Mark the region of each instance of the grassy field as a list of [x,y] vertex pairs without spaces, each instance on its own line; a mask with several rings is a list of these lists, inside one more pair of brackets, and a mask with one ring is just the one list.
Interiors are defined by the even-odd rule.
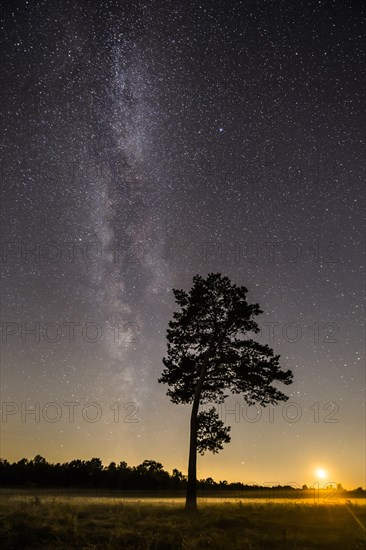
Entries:
[[366,544],[365,521],[366,505],[326,504],[239,503],[200,504],[198,514],[191,516],[186,514],[181,504],[126,503],[99,499],[69,500],[34,498],[23,501],[3,498],[0,503],[0,548],[5,549],[72,549],[175,550],[179,549],[256,550],[308,550],[312,549],[347,550],[364,549]]

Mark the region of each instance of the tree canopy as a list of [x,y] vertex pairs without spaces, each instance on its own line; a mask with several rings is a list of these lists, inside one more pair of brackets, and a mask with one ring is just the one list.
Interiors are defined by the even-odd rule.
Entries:
[[193,279],[193,286],[189,292],[173,289],[175,300],[180,309],[173,313],[173,318],[169,323],[167,333],[167,356],[163,358],[164,369],[158,382],[169,385],[167,393],[173,403],[192,404],[190,431],[190,446],[186,506],[187,510],[196,510],[196,468],[197,452],[204,454],[206,450],[216,453],[223,448],[223,444],[230,442],[229,427],[225,427],[214,407],[207,412],[199,412],[199,406],[206,403],[222,403],[229,394],[241,394],[248,404],[259,404],[264,406],[287,400],[287,396],[276,387],[276,383],[291,384],[293,375],[290,370],[282,370],[279,362],[279,358],[268,345],[260,344],[247,335],[259,333],[259,327],[254,318],[262,313],[258,304],[246,302],[247,287],[234,285],[228,277],[212,273],[205,279],[197,274]]
[[269,346],[244,337],[246,333],[259,333],[259,326],[253,318],[262,313],[258,304],[248,304],[246,299],[247,289],[243,286],[238,287],[220,274],[211,274],[205,279],[198,275],[193,278],[193,286],[190,292],[172,289],[180,311],[174,313],[167,332],[168,346],[168,355],[163,359],[164,369],[159,381],[168,385],[167,394],[173,403],[192,404],[203,363],[208,354],[210,355],[199,403],[222,403],[229,393],[242,394],[247,403],[264,405],[276,403],[288,397],[272,384],[278,381],[287,385],[292,382],[292,372],[281,370],[278,357]]

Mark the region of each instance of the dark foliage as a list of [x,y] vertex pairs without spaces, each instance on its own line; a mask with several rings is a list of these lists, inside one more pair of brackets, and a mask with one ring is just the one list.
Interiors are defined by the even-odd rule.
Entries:
[[174,296],[179,310],[174,312],[167,331],[167,356],[163,358],[164,369],[158,381],[169,386],[167,393],[173,403],[192,404],[190,427],[190,438],[186,506],[187,511],[196,511],[197,471],[197,452],[204,454],[207,450],[216,453],[223,449],[223,444],[230,442],[229,427],[225,427],[214,408],[207,412],[199,412],[200,405],[208,403],[223,403],[230,393],[241,394],[244,401],[251,405],[258,404],[264,406],[288,400],[287,396],[276,387],[279,382],[288,385],[292,383],[293,373],[289,370],[281,370],[278,357],[269,346],[258,343],[250,337],[250,333],[257,334],[259,330],[255,317],[262,313],[257,303],[251,304],[246,300],[247,289],[231,282],[229,278],[218,273],[211,273],[205,279],[197,274],[193,279],[193,286],[189,292],[173,289]]
[[[126,462],[122,461],[118,464],[111,462],[108,466],[104,466],[99,458],[94,458],[86,461],[77,459],[64,463],[48,463],[45,458],[38,455],[32,460],[24,458],[17,462],[11,463],[4,459],[0,459],[0,487],[47,488],[73,488],[131,490],[185,490],[188,478],[178,469],[174,469],[171,474],[164,470],[162,464],[153,460],[145,460],[137,466],[128,466]],[[259,492],[267,492],[269,488],[256,485],[247,485],[240,482],[215,481],[210,477],[198,481],[198,489],[203,490],[221,490]],[[344,492],[358,496],[364,496],[366,492],[361,486],[351,492],[346,490],[339,484],[336,491],[340,494]],[[286,486],[278,486],[273,489],[288,491],[300,491],[300,487]],[[303,484],[301,491],[310,495],[314,492]]]
[[5,460],[0,460],[0,485],[11,487],[23,486],[52,487],[79,487],[92,488],[149,490],[178,488],[184,485],[185,478],[181,472],[174,470],[172,475],[163,469],[162,464],[153,460],[146,460],[140,465],[133,467],[128,466],[126,462],[122,461],[118,464],[111,462],[106,468],[98,457],[90,460],[75,460],[65,463],[50,464],[42,457],[38,455],[32,460],[24,459],[12,464]]
[[258,304],[249,304],[246,299],[247,288],[234,285],[228,278],[219,274],[211,274],[205,279],[198,275],[193,278],[193,287],[189,293],[182,290],[173,290],[180,311],[174,313],[167,332],[168,346],[168,356],[162,360],[165,367],[159,381],[169,386],[167,394],[174,403],[192,403],[194,398],[202,366],[208,353],[210,357],[203,386],[200,395],[200,403],[222,403],[229,393],[242,394],[244,400],[250,404],[257,403],[261,405],[275,404],[279,401],[287,400],[287,396],[272,384],[278,382],[287,385],[292,383],[293,374],[290,370],[283,371],[279,364],[279,358],[269,346],[261,344],[247,337],[248,333],[258,333],[259,329],[254,318],[262,313]]

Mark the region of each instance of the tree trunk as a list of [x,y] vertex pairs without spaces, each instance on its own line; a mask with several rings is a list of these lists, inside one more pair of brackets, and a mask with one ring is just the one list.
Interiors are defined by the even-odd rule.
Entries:
[[190,448],[189,453],[188,476],[185,509],[188,512],[195,512],[197,509],[197,476],[196,472],[197,468],[197,444],[198,412],[201,394],[202,389],[206,374],[208,364],[212,351],[211,345],[208,350],[201,369],[199,380],[196,387],[193,403],[190,424]]
[[189,454],[188,477],[186,495],[186,499],[185,510],[192,512],[196,511],[197,507],[196,499],[197,495],[197,481],[196,477],[197,459],[197,420],[199,400],[195,398],[192,409],[190,425],[190,445]]

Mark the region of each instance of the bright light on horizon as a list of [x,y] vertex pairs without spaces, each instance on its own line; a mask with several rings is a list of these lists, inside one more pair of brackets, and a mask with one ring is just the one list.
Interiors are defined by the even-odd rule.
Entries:
[[317,477],[321,479],[325,479],[327,475],[327,472],[323,469],[317,469],[316,472]]

